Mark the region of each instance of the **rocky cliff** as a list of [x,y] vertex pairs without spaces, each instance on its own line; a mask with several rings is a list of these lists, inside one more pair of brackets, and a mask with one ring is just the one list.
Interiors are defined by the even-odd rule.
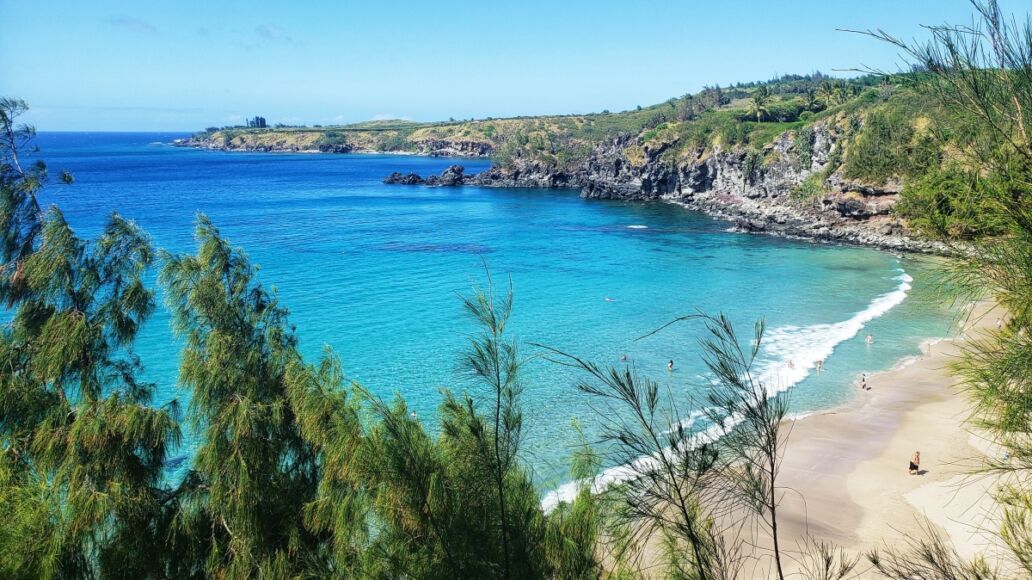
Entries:
[[385,152],[454,157],[489,157],[493,151],[494,144],[490,140],[455,137],[443,138],[419,132],[392,130],[381,131],[359,130],[273,130],[222,130],[209,133],[201,133],[187,139],[177,139],[172,144],[179,146],[224,151],[358,153],[376,153]]
[[597,149],[578,178],[585,198],[639,200],[661,199],[674,202],[734,222],[739,230],[811,238],[817,240],[860,244],[894,250],[942,253],[948,250],[943,244],[911,236],[904,223],[891,213],[901,188],[899,183],[891,180],[883,184],[864,184],[846,180],[839,169],[829,165],[840,153],[842,131],[833,119],[816,124],[806,132],[786,132],[765,147],[760,155],[748,150],[697,150],[693,158],[670,160],[663,155],[667,144],[642,145],[643,159],[636,163],[627,159],[625,144],[617,143]]
[[428,182],[419,176],[395,174],[386,183],[506,187],[579,188],[584,198],[636,201],[660,200],[677,203],[732,222],[737,230],[878,247],[895,251],[943,253],[948,249],[942,244],[910,235],[905,224],[890,213],[900,191],[900,183],[892,181],[880,185],[849,182],[833,164],[841,154],[843,131],[836,119],[826,119],[802,131],[785,132],[760,151],[741,148],[700,148],[686,152],[671,142],[645,142],[639,137],[621,137],[595,146],[588,158],[571,169],[561,169],[534,160],[514,159],[508,167],[494,167],[475,175],[464,175],[459,167],[451,167],[439,179],[435,176]]

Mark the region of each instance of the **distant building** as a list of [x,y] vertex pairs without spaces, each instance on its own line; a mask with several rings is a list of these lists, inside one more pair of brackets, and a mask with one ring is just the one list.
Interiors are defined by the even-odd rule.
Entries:
[[254,116],[256,117],[247,119],[247,126],[250,128],[267,128],[266,118],[259,116]]

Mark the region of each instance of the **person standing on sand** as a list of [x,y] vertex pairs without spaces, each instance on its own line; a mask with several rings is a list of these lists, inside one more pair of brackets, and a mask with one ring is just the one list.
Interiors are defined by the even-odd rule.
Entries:
[[866,373],[862,373],[861,380],[861,389],[864,390],[870,390],[870,389],[867,384],[867,377]]
[[909,466],[909,475],[920,475],[920,451],[915,451],[915,452],[910,461]]

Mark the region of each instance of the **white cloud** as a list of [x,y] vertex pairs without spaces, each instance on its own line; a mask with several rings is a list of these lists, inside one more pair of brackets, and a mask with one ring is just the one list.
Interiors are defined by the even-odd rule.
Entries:
[[293,46],[298,46],[301,44],[296,41],[282,28],[274,24],[263,24],[255,27],[255,32],[261,42],[267,45],[281,43]]
[[150,23],[134,17],[120,17],[113,18],[108,21],[112,26],[146,34],[157,34],[157,28]]

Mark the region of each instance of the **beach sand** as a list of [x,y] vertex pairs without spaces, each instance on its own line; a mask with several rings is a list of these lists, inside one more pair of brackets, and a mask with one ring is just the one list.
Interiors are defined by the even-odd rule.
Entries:
[[[966,423],[971,407],[947,368],[958,355],[964,341],[974,339],[987,328],[995,327],[998,315],[989,304],[974,305],[959,335],[923,346],[924,354],[891,370],[868,376],[869,391],[857,388],[856,396],[843,408],[816,413],[793,423],[786,449],[780,483],[786,490],[779,514],[782,544],[791,550],[806,535],[834,543],[855,555],[888,545],[900,549],[908,538],[924,537],[929,524],[949,538],[965,558],[1000,549],[1000,541],[991,533],[999,529],[999,514],[987,491],[995,481],[967,476],[972,466],[988,449]],[[921,475],[909,475],[907,467],[913,452],[921,450]],[[876,577],[865,557],[858,568],[862,577]],[[789,561],[785,570],[798,570],[799,562]]]
[[[997,535],[1001,514],[989,493],[999,480],[970,474],[988,455],[1002,452],[986,444],[985,437],[966,423],[972,408],[948,366],[961,354],[964,343],[995,327],[1001,312],[988,302],[969,306],[967,317],[954,337],[925,343],[919,356],[900,361],[892,370],[867,375],[868,390],[860,389],[860,377],[856,376],[856,392],[848,404],[791,421],[778,484],[783,490],[778,515],[785,576],[801,578],[806,559],[803,548],[808,538],[832,544],[860,560],[849,578],[881,578],[865,556],[873,549],[905,549],[909,540],[924,538],[932,528],[953,544],[959,554],[968,560],[981,554],[994,564],[1007,552]],[[721,527],[746,521],[746,553],[755,556],[742,572],[743,577],[774,578],[770,537],[753,514],[738,512],[722,518]],[[645,575],[660,577],[662,566],[658,546],[649,544],[643,557]],[[915,451],[921,451],[920,475],[910,475],[907,465]],[[870,348],[878,349],[877,339]]]

